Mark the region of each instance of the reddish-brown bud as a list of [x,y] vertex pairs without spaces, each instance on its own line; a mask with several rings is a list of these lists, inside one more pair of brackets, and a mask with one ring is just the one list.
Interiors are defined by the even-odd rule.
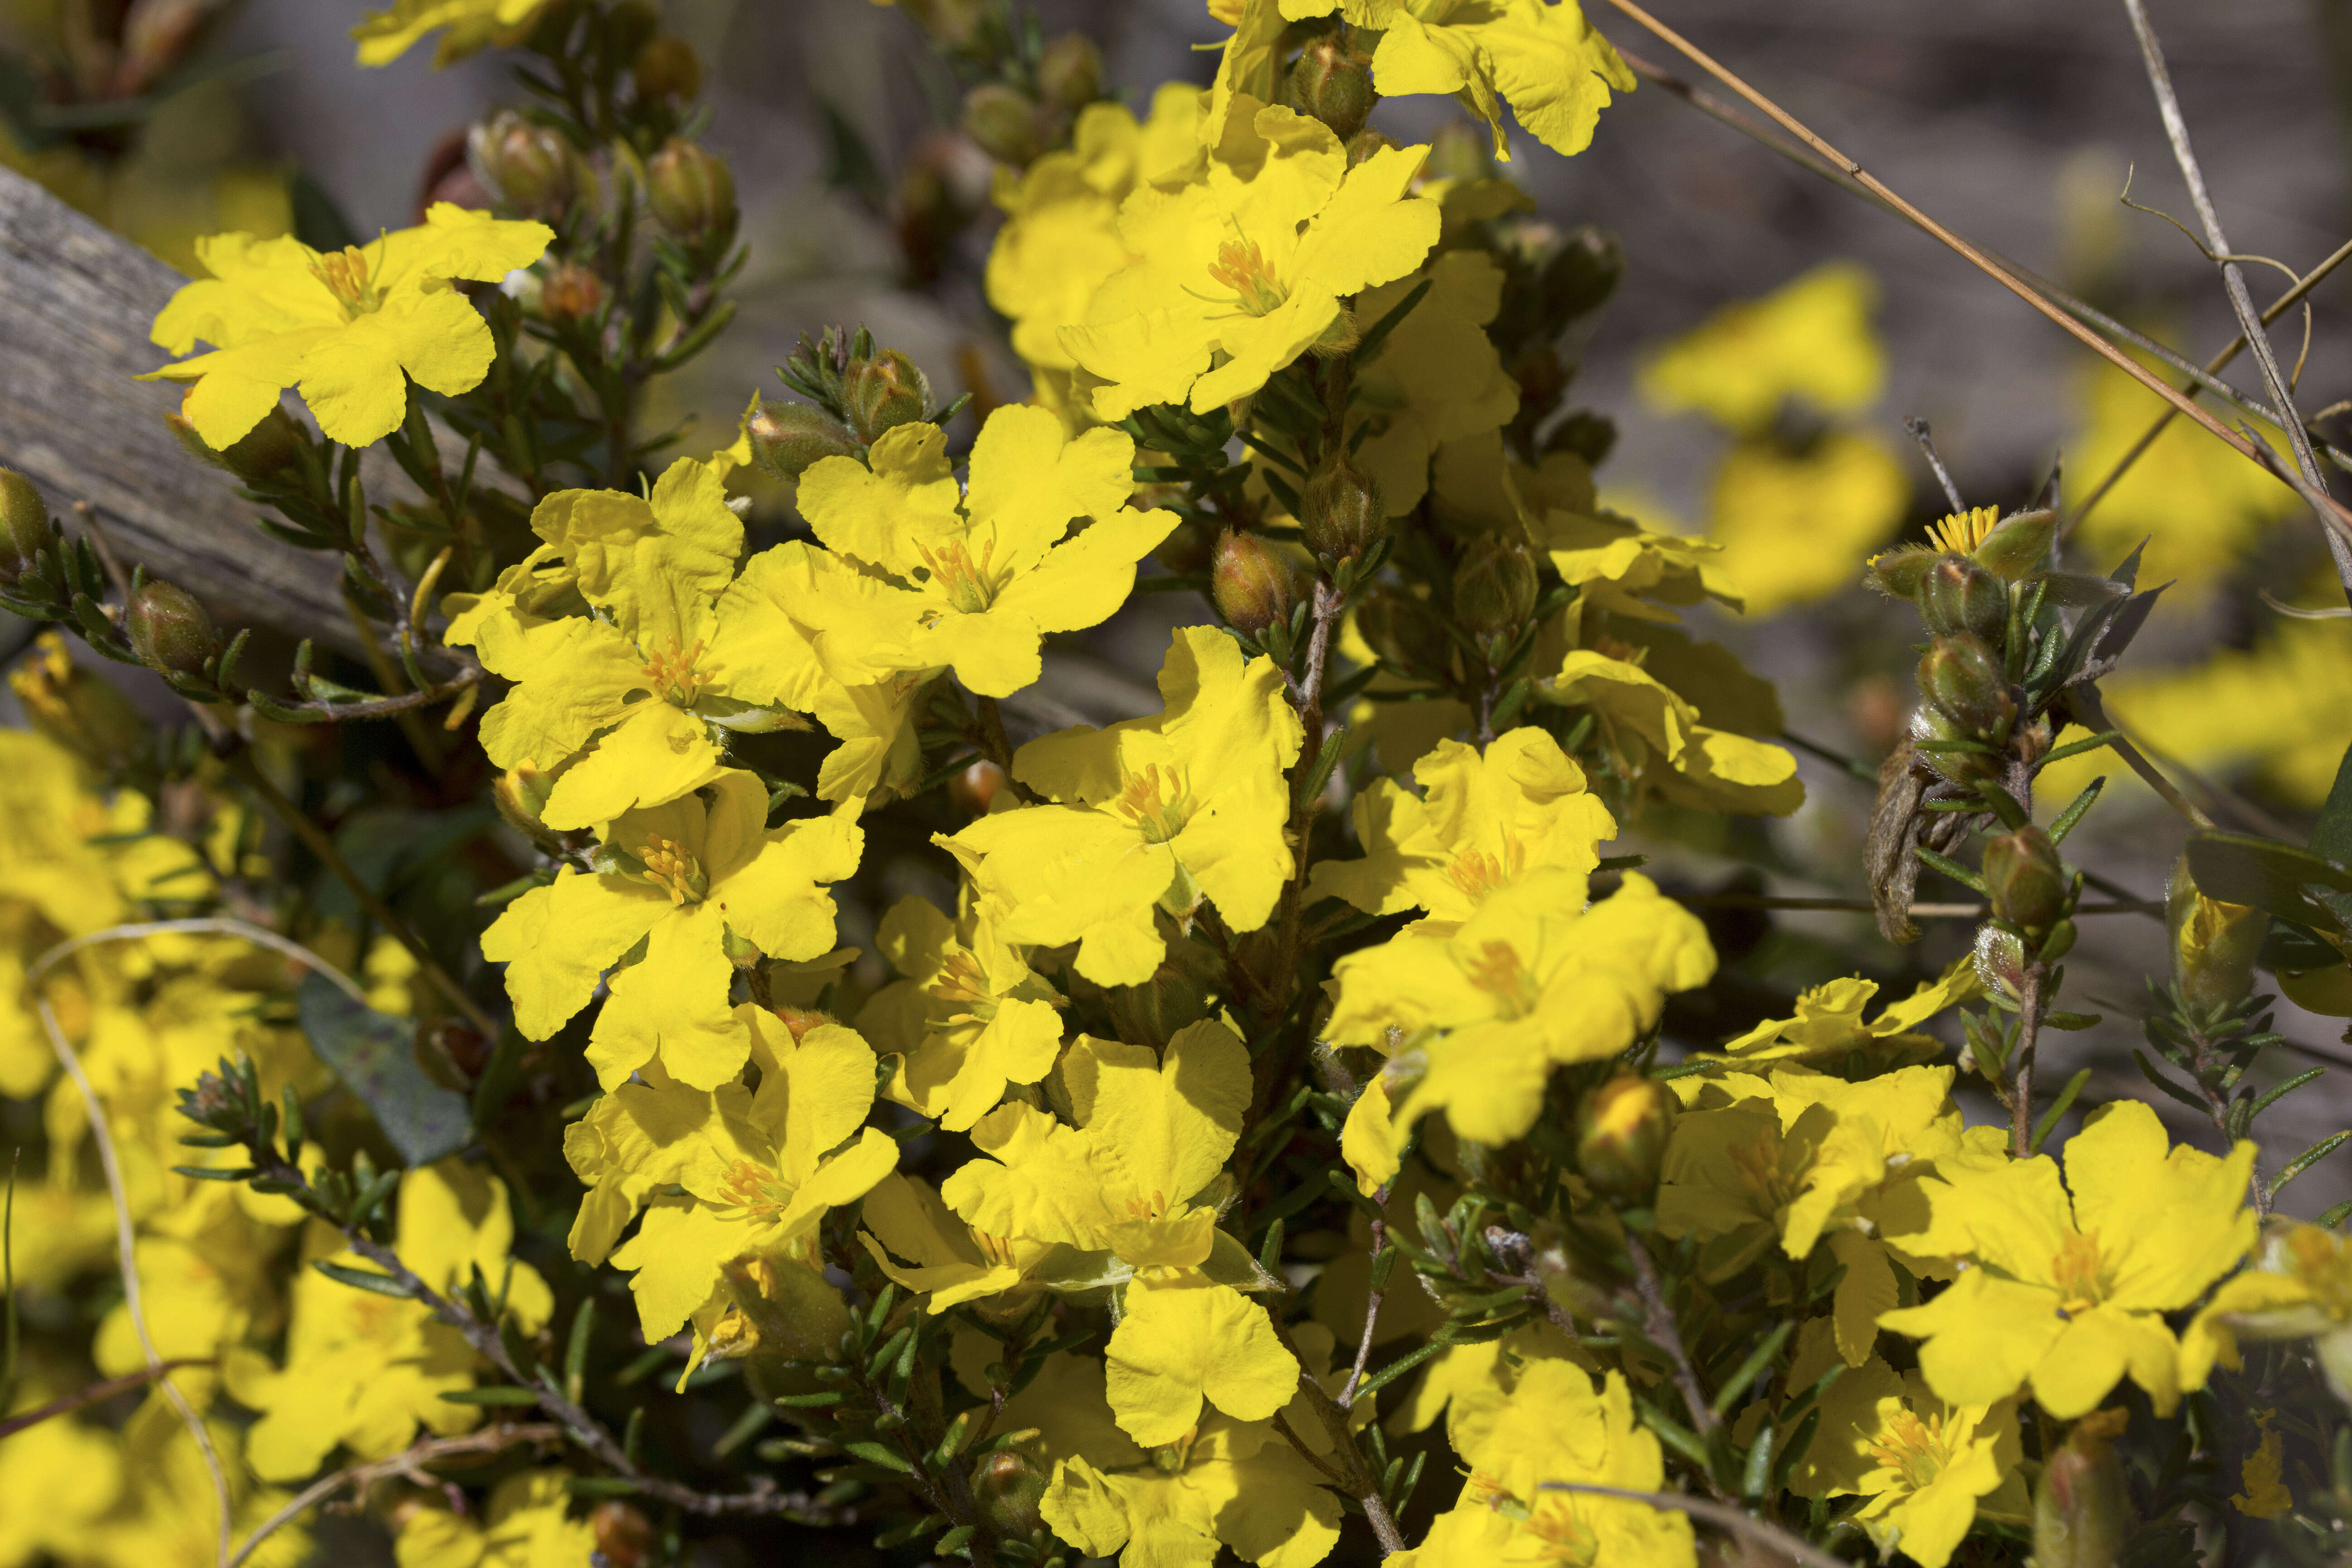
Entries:
[[1213,569],[1213,597],[1219,611],[1230,625],[1250,637],[1262,637],[1272,626],[1288,626],[1303,595],[1291,564],[1260,537],[1228,530],[1219,537]]
[[656,1541],[651,1521],[639,1510],[621,1500],[606,1500],[597,1505],[589,1517],[597,1552],[607,1568],[638,1568],[650,1560]]
[[523,216],[551,222],[561,218],[587,186],[590,176],[581,154],[561,132],[510,110],[501,110],[475,127],[468,136],[467,158],[479,181],[504,206]]
[[593,320],[601,309],[604,299],[604,284],[593,270],[567,261],[551,273],[543,282],[540,296],[541,313],[550,323],[562,329]]

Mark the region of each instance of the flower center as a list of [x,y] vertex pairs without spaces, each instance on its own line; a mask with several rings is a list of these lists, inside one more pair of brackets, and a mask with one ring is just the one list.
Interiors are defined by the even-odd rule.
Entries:
[[945,1021],[951,1025],[975,1021],[985,1023],[994,1018],[1001,1005],[990,989],[985,973],[973,953],[959,948],[950,950],[943,961],[939,977],[927,989],[928,994],[957,1010]]
[[2104,1299],[2103,1264],[2097,1246],[2097,1231],[2069,1235],[2063,1240],[2052,1266],[2053,1281],[2063,1299],[2061,1312],[2071,1313],[2091,1308]]
[[663,700],[679,708],[691,707],[724,666],[717,662],[701,663],[705,641],[698,638],[691,646],[654,652],[643,658],[643,670],[648,688]]
[[1223,242],[1220,247],[1217,264],[1209,268],[1210,278],[1232,290],[1244,312],[1252,316],[1266,316],[1286,300],[1286,292],[1275,277],[1273,268],[1254,241],[1236,239]]
[[1901,1476],[1906,1485],[1916,1491],[1932,1483],[1951,1462],[1951,1433],[1947,1431],[1943,1416],[1923,1417],[1905,1408],[1891,1418],[1868,1450],[1878,1465]]
[[1446,872],[1447,878],[1467,898],[1476,902],[1517,879],[1523,867],[1524,850],[1515,842],[1509,842],[1501,857],[1480,850],[1466,850],[1458,855]]
[[730,1202],[741,1207],[753,1218],[770,1218],[788,1206],[793,1195],[793,1188],[772,1172],[749,1161],[739,1161],[728,1170],[720,1189]]
[[699,902],[708,895],[709,879],[695,858],[675,841],[657,837],[649,839],[641,853],[646,879],[668,892],[675,908],[690,901]]
[[990,574],[995,541],[989,540],[978,563],[974,563],[964,542],[947,542],[933,549],[917,544],[929,570],[932,584],[959,613],[976,614],[986,611],[993,601],[994,584]]
[[2312,1289],[2325,1310],[2339,1321],[2352,1318],[2352,1258],[2336,1239],[2315,1226],[2299,1226],[2288,1235],[2286,1248],[2292,1275]]
[[1182,831],[1192,805],[1179,770],[1154,763],[1129,776],[1114,807],[1138,825],[1147,844],[1168,844]]
[[357,246],[347,246],[340,252],[321,256],[312,266],[312,273],[341,304],[348,321],[379,309],[383,301],[381,292],[371,281],[371,266],[364,253]]
[[1981,507],[1949,515],[1929,528],[1930,539],[1939,549],[1952,553],[1968,554],[1983,542],[2000,519],[1997,508]]
[[1515,1019],[1533,1013],[1540,998],[1540,985],[1528,970],[1519,952],[1507,942],[1494,939],[1486,942],[1475,958],[1466,961],[1464,969],[1474,984],[1495,997],[1502,1016]]

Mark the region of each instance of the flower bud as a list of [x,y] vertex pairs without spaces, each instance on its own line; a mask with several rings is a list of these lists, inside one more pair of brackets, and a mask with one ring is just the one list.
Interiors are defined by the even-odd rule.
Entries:
[[1365,128],[1348,140],[1345,150],[1349,167],[1353,168],[1366,162],[1381,151],[1399,145],[1394,140],[1375,130]]
[[1470,543],[1455,571],[1454,584],[1454,611],[1460,625],[1475,636],[1491,638],[1516,636],[1531,617],[1538,596],[1538,578],[1535,561],[1525,546],[1495,535],[1480,535]]
[[[1917,760],[1948,782],[1967,785],[1996,776],[1999,771],[1996,758],[1978,752],[1920,749],[1916,753]],[[1912,711],[1910,726],[1913,740],[1918,743],[1972,740],[1959,725],[1932,707],[1922,705]]]
[[131,596],[125,617],[130,643],[144,662],[159,670],[188,677],[202,677],[222,650],[220,637],[209,614],[198,601],[178,586],[159,579],[150,579]]
[[851,425],[858,439],[870,446],[888,429],[900,425],[928,420],[937,412],[937,404],[927,376],[908,357],[895,349],[884,349],[875,358],[852,361],[845,374],[845,400]]
[[30,480],[13,469],[0,468],[0,587],[10,589],[35,568],[38,552],[52,546],[54,536],[49,514],[43,498]]
[[2175,862],[2167,891],[2167,923],[2170,938],[2174,987],[2183,1002],[2199,1015],[2210,1017],[2236,1005],[2252,993],[2255,960],[2268,931],[2270,917],[2264,910],[2208,899],[2196,889],[2185,854]]
[[765,469],[784,479],[796,479],[818,460],[830,456],[856,457],[859,444],[855,435],[846,427],[810,405],[763,399],[748,421],[747,429],[754,459]]
[[111,774],[124,766],[144,747],[150,734],[148,721],[112,682],[74,663],[63,638],[53,631],[39,634],[34,655],[8,673],[8,680],[32,729],[74,753],[101,774]]
[[1002,1539],[1024,1540],[1045,1526],[1039,1507],[1049,1478],[1034,1461],[1016,1448],[1007,1448],[984,1456],[974,1468],[970,1487],[984,1522]]
[[2067,896],[2067,879],[2054,845],[2042,828],[2031,824],[1987,841],[1980,868],[1995,916],[2028,931],[2048,931],[2063,915]]
[[620,0],[610,7],[605,23],[609,43],[617,53],[633,55],[656,35],[660,24],[660,9],[656,0]]
[[567,261],[556,268],[542,283],[540,299],[541,314],[552,325],[564,329],[593,319],[601,308],[604,298],[603,282],[593,270]]
[[2009,596],[2001,581],[1966,556],[1946,553],[1934,562],[1919,578],[1917,605],[1929,631],[1939,637],[1965,632],[1973,634],[1991,647],[1999,647],[2006,635]]
[[1076,32],[1062,36],[1045,48],[1036,66],[1037,85],[1045,100],[1073,113],[1101,98],[1104,67],[1100,51],[1089,37]]
[[1300,495],[1300,526],[1307,547],[1328,564],[1362,556],[1388,534],[1390,522],[1381,481],[1358,468],[1344,453],[1336,451],[1308,479]]
[[2012,514],[1999,521],[1971,552],[1975,561],[2006,581],[2014,583],[2039,569],[2048,555],[2059,519],[2054,510],[2038,510]]
[[2016,707],[1999,658],[1981,638],[1965,632],[1938,637],[1916,667],[1919,688],[1926,701],[1958,727],[1967,738],[2000,743],[2015,720]]
[[478,178],[506,207],[525,217],[549,221],[559,219],[567,212],[588,183],[585,166],[578,152],[561,132],[510,110],[501,110],[475,127],[469,134],[467,157]]
[[1866,574],[1871,584],[1890,596],[1906,600],[1916,600],[1927,571],[1939,559],[1939,552],[1923,545],[1906,545],[1871,558],[1867,563]]
[[1375,100],[1370,60],[1350,48],[1336,30],[1318,37],[1307,45],[1293,66],[1289,79],[1290,96],[1299,110],[1323,122],[1344,143],[1359,132]]
[[554,851],[559,846],[558,834],[544,824],[543,814],[562,768],[542,772],[527,761],[501,773],[492,785],[493,803],[502,818],[541,847]]
[[2128,1418],[2122,1410],[2102,1410],[2078,1420],[2063,1447],[2048,1460],[2035,1492],[2033,1560],[2037,1568],[2116,1568],[2137,1525],[2125,1477],[2109,1440],[2121,1432]]
[[1235,628],[1253,637],[1263,636],[1270,626],[1289,625],[1302,595],[1291,565],[1258,536],[1227,530],[1218,539],[1213,569],[1213,598],[1221,615]]
[[631,69],[640,99],[672,99],[688,102],[699,95],[702,80],[702,65],[695,51],[684,39],[669,35],[656,35],[636,51]]
[[989,156],[1016,168],[1024,168],[1045,150],[1040,125],[1040,106],[1032,98],[1007,85],[990,83],[974,88],[965,100],[961,121],[964,132]]
[[1382,585],[1369,594],[1355,612],[1359,633],[1379,656],[1410,672],[1433,675],[1445,673],[1450,667],[1454,646],[1445,628],[1426,603],[1406,591]]
[[690,243],[732,235],[739,216],[732,176],[725,161],[694,142],[675,136],[647,163],[648,200],[657,219],[677,237]]
[[987,816],[995,798],[1008,786],[1010,780],[1004,770],[994,762],[982,758],[974,762],[949,781],[948,789],[950,797],[961,809],[972,817]]
[[607,1568],[639,1568],[652,1558],[656,1539],[652,1523],[641,1510],[622,1500],[609,1499],[598,1503],[589,1517],[597,1555]]
[[1646,1201],[1655,1189],[1667,1136],[1673,1097],[1657,1080],[1633,1074],[1620,1074],[1588,1093],[1580,1106],[1577,1138],[1577,1166],[1590,1187],[1606,1196],[1634,1203]]
[[2022,943],[2014,934],[1988,923],[1979,927],[1974,946],[1974,966],[1985,988],[2012,998],[2021,994],[2025,961]]

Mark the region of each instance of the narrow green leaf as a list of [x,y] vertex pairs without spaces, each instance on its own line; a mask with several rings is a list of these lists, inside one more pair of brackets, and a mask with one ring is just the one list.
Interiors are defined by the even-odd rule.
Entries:
[[583,1401],[587,1362],[596,1318],[595,1300],[593,1295],[583,1298],[575,1310],[567,1341],[563,1380],[565,1397],[577,1405]]
[[[2042,758],[2037,765],[2042,766],[2106,746],[2120,737],[2120,731],[2107,731],[2054,749]],[[2104,784],[2104,777],[2094,784]]]
[[[564,1482],[565,1490],[572,1496],[603,1499],[623,1498],[635,1495],[642,1490],[641,1484],[635,1480],[618,1477],[568,1477]],[[636,1418],[642,1415],[642,1406],[632,1413],[631,1432],[635,1432]]]
[[1777,1357],[1797,1326],[1796,1320],[1785,1320],[1762,1341],[1759,1342],[1714,1397],[1710,1406],[1717,1416],[1725,1415],[1755,1380]]
[[[2352,1200],[2330,1208],[2317,1222],[2322,1227],[2333,1229],[2341,1225],[2347,1217],[2352,1217]],[[2348,1433],[2352,1433],[2352,1426],[2343,1429]]]
[[2043,1143],[2066,1110],[2071,1107],[2091,1077],[2091,1068],[2083,1068],[2074,1075],[2035,1125],[2030,1143],[2030,1151],[2038,1154]]
[[329,1279],[350,1287],[401,1300],[414,1299],[413,1289],[406,1282],[387,1274],[340,1265],[323,1258],[313,1260],[310,1267]]
[[912,1474],[914,1468],[910,1462],[892,1449],[877,1442],[861,1439],[845,1442],[843,1446],[847,1452],[863,1460],[898,1474]]
[[2106,781],[2106,775],[2100,775],[2085,786],[2053,822],[2048,833],[2053,844],[2062,843],[2084,816],[2102,794]]
[[527,1388],[506,1385],[489,1386],[443,1392],[439,1396],[444,1402],[467,1405],[511,1407],[538,1405],[541,1397],[539,1392]]
[[1741,1493],[1743,1498],[1752,1501],[1761,1498],[1769,1481],[1776,1431],[1771,1422],[1768,1421],[1762,1425],[1749,1448],[1743,1472]]
[[839,1403],[845,1396],[845,1390],[833,1389],[803,1394],[775,1396],[771,1402],[777,1406],[784,1408],[813,1408],[827,1406]]
[[194,1180],[215,1182],[242,1182],[258,1173],[257,1168],[253,1166],[233,1167],[201,1167],[182,1165],[173,1167],[173,1173]]
[[1937,852],[1921,846],[1916,848],[1916,857],[1924,864],[1976,892],[1989,896],[1988,889],[1979,876],[1963,865]]
[[2136,1047],[2131,1055],[2143,1075],[2152,1084],[2171,1098],[2202,1115],[2209,1110],[2201,1100],[2189,1091],[2177,1085],[2158,1072],[2148,1059],[2145,1052]]
[[2326,1068],[2315,1067],[2283,1082],[2252,1101],[2249,1118],[2256,1116],[2274,1103],[2297,1089],[2325,1075]]
[[2352,1131],[2342,1131],[2322,1140],[2286,1163],[2269,1184],[2269,1190],[2273,1197],[2292,1181],[2321,1159],[2352,1139]]

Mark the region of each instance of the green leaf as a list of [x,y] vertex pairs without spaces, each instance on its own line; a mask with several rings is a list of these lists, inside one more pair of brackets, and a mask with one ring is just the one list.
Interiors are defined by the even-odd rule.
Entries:
[[2330,793],[2315,825],[2310,846],[2312,851],[2326,859],[2337,864],[2352,864],[2352,748],[2347,748]]
[[20,1325],[14,1289],[13,1262],[13,1212],[16,1185],[17,1165],[21,1158],[21,1147],[13,1153],[4,1207],[0,1207],[0,1317],[5,1317],[5,1326],[0,1328],[0,1412],[13,1409],[19,1362]]
[[844,1444],[845,1450],[863,1460],[898,1474],[911,1474],[913,1469],[912,1464],[894,1450],[879,1443],[869,1440],[853,1440]]
[[2287,1163],[2269,1184],[2269,1190],[2273,1197],[2289,1183],[2321,1159],[2352,1139],[2352,1131],[2342,1131],[2324,1139]]
[[471,1140],[471,1110],[465,1096],[434,1082],[425,1072],[414,1051],[415,1025],[358,1004],[315,970],[304,978],[298,994],[298,1017],[311,1045],[347,1089],[370,1110],[383,1131],[410,1167],[422,1166],[461,1151]]
[[310,1266],[324,1276],[344,1285],[373,1293],[403,1300],[414,1299],[414,1291],[406,1282],[387,1274],[340,1265],[323,1258],[313,1260]]
[[2091,1077],[2091,1069],[2084,1068],[2075,1073],[2035,1125],[2031,1138],[2030,1152],[2037,1153],[2060,1119],[2072,1105]]
[[2190,835],[2187,848],[2191,876],[2200,892],[2217,900],[2259,908],[2317,931],[2341,935],[2352,934],[2344,917],[2320,894],[2352,893],[2352,871],[2314,852],[2273,839],[2237,834],[2205,832]]
[[445,1402],[473,1406],[513,1406],[536,1405],[541,1395],[533,1390],[513,1386],[498,1385],[443,1392],[438,1397]]

